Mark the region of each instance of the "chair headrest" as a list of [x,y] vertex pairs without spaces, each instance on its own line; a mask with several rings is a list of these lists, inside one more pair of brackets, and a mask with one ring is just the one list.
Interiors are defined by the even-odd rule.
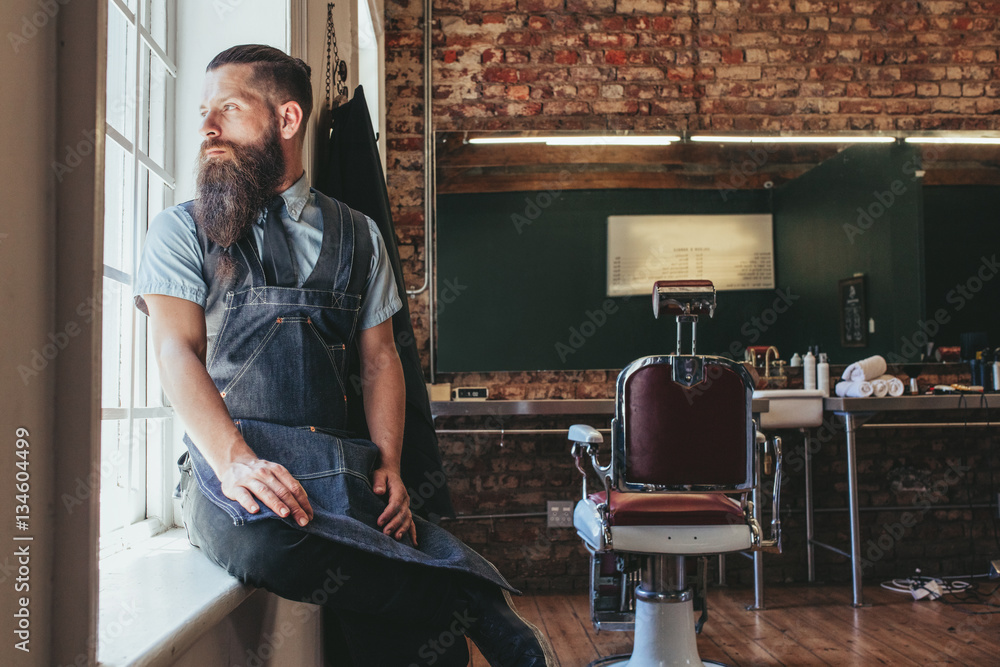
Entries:
[[671,316],[690,315],[704,315],[713,316],[716,303],[716,293],[713,283],[709,280],[663,280],[655,282],[652,295],[654,316],[658,319],[661,312]]

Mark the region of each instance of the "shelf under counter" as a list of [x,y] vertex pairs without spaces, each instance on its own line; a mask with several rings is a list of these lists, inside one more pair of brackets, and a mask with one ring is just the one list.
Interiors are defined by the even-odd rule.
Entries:
[[[614,415],[615,399],[542,399],[538,400],[496,400],[474,401],[430,401],[432,417],[475,416],[535,416],[558,415]],[[768,412],[769,399],[752,399],[752,412],[757,413]]]

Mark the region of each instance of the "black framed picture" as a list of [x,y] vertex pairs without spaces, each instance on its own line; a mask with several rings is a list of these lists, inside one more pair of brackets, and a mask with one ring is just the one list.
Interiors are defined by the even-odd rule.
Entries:
[[868,333],[865,297],[865,281],[864,276],[857,276],[838,281],[840,313],[840,330],[841,346],[846,347],[866,347]]

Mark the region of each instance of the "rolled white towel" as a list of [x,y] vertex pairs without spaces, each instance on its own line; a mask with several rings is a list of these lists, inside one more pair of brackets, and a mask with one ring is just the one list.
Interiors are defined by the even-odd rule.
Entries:
[[889,390],[887,382],[879,377],[870,382],[873,390],[873,396],[879,398],[886,396]]
[[874,356],[861,360],[850,365],[846,368],[842,376],[843,380],[852,382],[871,381],[885,374],[887,369],[887,364],[884,358],[878,354]]
[[836,384],[835,391],[836,395],[840,397],[853,397],[864,398],[872,396],[873,392],[873,388],[871,383],[866,381],[856,382],[841,381]]
[[876,381],[883,381],[886,383],[888,391],[888,395],[894,397],[902,396],[905,388],[904,383],[899,379],[891,375],[883,375],[876,379]]

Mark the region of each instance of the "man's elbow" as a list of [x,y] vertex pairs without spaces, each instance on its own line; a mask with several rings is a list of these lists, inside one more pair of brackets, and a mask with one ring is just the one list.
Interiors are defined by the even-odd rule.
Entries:
[[168,336],[159,340],[154,347],[154,353],[161,372],[166,369],[180,367],[193,358],[204,364],[206,351],[204,347],[191,341],[175,337]]

